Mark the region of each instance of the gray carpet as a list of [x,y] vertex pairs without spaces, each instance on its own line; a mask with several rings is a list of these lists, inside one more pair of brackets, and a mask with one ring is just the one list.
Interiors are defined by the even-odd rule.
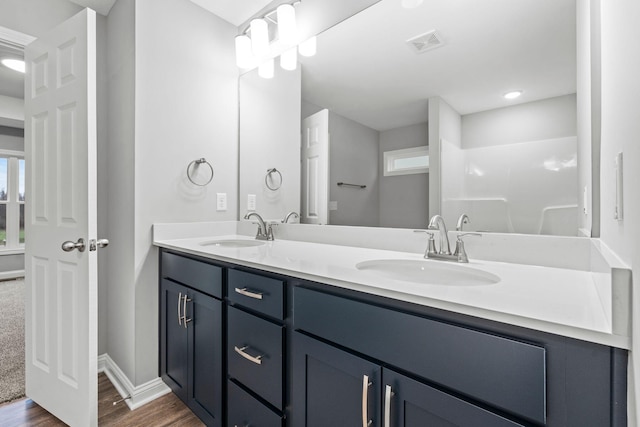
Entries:
[[24,310],[24,280],[0,281],[0,403],[10,401],[25,396],[25,387]]

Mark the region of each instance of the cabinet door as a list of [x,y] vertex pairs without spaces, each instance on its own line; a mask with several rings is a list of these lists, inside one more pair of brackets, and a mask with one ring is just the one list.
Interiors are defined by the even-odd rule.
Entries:
[[506,427],[523,426],[458,398],[385,368],[383,374],[383,427],[422,427],[426,426],[435,427],[472,427],[481,426]]
[[160,373],[163,380],[182,401],[187,402],[188,396],[187,392],[188,378],[188,334],[180,319],[182,307],[182,298],[186,293],[188,288],[171,281],[165,279],[161,280],[160,311]]
[[208,426],[221,426],[222,400],[222,302],[198,291],[189,290],[187,303],[184,307],[183,313],[186,319],[189,339],[189,380],[188,405],[197,416]]
[[298,333],[293,337],[294,355],[294,386],[293,397],[296,401],[293,405],[295,425],[310,427],[325,427],[380,426],[380,407],[379,402],[381,379],[381,368],[377,365],[331,346]]

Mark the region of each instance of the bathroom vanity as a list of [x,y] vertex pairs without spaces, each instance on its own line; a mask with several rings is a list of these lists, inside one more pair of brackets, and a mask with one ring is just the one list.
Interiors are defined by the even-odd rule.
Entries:
[[[330,260],[314,264],[319,251],[335,250],[335,256],[345,258],[345,250],[371,257],[370,250],[304,243],[280,241],[256,244],[246,237],[219,240],[192,239],[155,241],[160,249],[160,373],[164,381],[207,425],[214,426],[430,426],[626,426],[626,398],[627,350],[613,339],[609,345],[600,331],[592,341],[529,327],[528,320],[503,322],[484,317],[430,305],[427,299],[397,297],[397,281],[360,271],[351,272]],[[353,274],[365,275],[356,280],[350,286],[345,278]],[[321,263],[325,269],[323,281],[316,269]],[[378,287],[380,282],[389,282],[390,292]],[[375,286],[360,286],[370,280]],[[375,256],[390,255],[376,250]]]

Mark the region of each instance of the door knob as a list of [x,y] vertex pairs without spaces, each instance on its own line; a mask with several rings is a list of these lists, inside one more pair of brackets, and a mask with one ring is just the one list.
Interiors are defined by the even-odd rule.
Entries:
[[99,248],[103,248],[109,245],[109,240],[107,239],[92,239],[91,238],[89,247],[90,251],[96,251],[98,247]]
[[85,243],[84,239],[80,238],[79,238],[77,242],[69,241],[67,241],[63,242],[61,246],[63,251],[68,252],[70,252],[76,249],[80,252],[84,252],[85,248]]

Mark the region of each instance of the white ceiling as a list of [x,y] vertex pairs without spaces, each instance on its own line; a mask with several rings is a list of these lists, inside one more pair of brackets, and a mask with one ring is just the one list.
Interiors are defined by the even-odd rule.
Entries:
[[240,26],[242,24],[262,9],[272,1],[270,0],[191,0],[191,1],[236,26]]
[[[191,0],[192,2],[213,13],[225,20],[236,26],[240,25],[272,1],[270,0]],[[69,0],[84,7],[89,7],[106,16],[109,12],[116,0]]]
[[[24,74],[23,74],[0,65],[0,95],[2,95],[20,99],[24,98]],[[0,59],[7,58],[23,59],[23,54],[22,50],[6,46],[0,42]]]
[[[400,0],[383,0],[321,34],[318,39],[318,54],[311,58],[301,58],[303,73],[303,98],[374,129],[384,130],[427,121],[427,98],[439,95],[462,115],[576,92],[576,0],[431,0],[414,9],[402,9]],[[429,52],[415,54],[404,41],[434,29],[438,30],[444,39],[445,45]],[[506,101],[501,95],[512,90],[524,90],[524,95],[514,101]]]

